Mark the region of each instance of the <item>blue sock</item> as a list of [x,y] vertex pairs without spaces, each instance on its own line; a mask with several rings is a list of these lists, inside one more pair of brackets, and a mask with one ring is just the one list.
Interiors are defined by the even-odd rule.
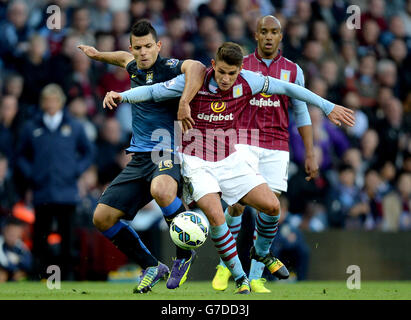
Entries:
[[151,266],[158,266],[158,260],[154,257],[143,243],[134,229],[133,229],[127,224],[121,221],[119,221],[111,227],[102,233],[108,239],[121,251],[131,260],[137,263],[144,269]]
[[229,269],[235,280],[239,279],[245,275],[245,273],[242,267],[237,251],[236,247],[236,243],[226,223],[223,223],[222,225],[210,227],[210,236],[213,241],[219,255],[228,269]]
[[187,211],[186,210],[180,198],[176,197],[173,201],[172,203],[165,207],[160,207],[164,217],[169,226],[171,222],[174,217],[178,214],[182,212]]
[[278,222],[280,215],[275,216],[271,216],[261,212],[258,212],[255,223],[256,228],[257,232],[257,238],[254,245],[257,255],[264,256],[268,254],[272,243],[277,232],[278,228]]

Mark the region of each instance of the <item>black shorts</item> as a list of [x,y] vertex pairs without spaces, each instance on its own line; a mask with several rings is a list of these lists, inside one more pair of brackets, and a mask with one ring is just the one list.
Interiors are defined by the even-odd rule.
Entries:
[[169,155],[166,160],[152,161],[152,152],[140,152],[133,154],[132,159],[122,171],[109,185],[100,197],[99,202],[120,210],[125,213],[124,219],[132,220],[140,209],[150,202],[153,198],[150,192],[151,181],[157,176],[165,174],[171,176],[178,184],[178,192],[177,196],[181,196],[182,184],[182,180],[180,170],[180,164],[174,162],[174,155]]

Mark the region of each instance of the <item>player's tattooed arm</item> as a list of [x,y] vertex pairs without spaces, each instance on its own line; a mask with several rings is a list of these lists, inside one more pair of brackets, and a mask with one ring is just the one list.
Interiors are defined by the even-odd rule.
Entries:
[[126,51],[124,51],[102,52],[91,46],[85,45],[79,45],[78,48],[84,52],[88,57],[94,60],[114,65],[121,67],[126,68],[127,64],[133,60],[134,60],[134,56],[130,53]]
[[181,69],[185,76],[185,86],[179,102],[179,106],[177,114],[177,120],[180,122],[183,133],[192,128],[195,123],[191,116],[190,103],[196,94],[203,84],[206,68],[201,62],[193,60],[185,60],[182,65]]

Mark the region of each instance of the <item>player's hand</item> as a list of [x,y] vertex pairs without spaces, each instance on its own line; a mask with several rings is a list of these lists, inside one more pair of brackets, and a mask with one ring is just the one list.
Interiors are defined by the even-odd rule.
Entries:
[[107,93],[103,101],[103,108],[108,108],[111,110],[116,107],[118,106],[116,105],[122,101],[122,98],[120,94],[114,91],[111,91]]
[[77,48],[78,48],[84,52],[88,57],[93,59],[98,55],[99,51],[95,48],[91,46],[87,45],[78,45]]
[[195,122],[192,118],[191,115],[191,110],[190,106],[187,102],[183,101],[180,100],[179,104],[179,108],[177,114],[177,118],[180,123],[181,123],[182,131],[184,133],[190,129],[192,129]]
[[354,126],[355,122],[354,111],[352,110],[339,105],[335,105],[334,108],[328,116],[329,120],[336,125],[339,126],[343,123],[351,127]]
[[305,160],[305,170],[308,176],[307,175],[304,180],[309,181],[317,177],[319,173],[319,167],[316,159],[314,155],[310,155],[312,156],[307,156]]

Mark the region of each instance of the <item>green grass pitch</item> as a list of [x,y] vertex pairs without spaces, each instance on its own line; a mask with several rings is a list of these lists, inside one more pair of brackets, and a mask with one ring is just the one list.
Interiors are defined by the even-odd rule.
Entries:
[[348,289],[344,281],[286,283],[276,282],[267,282],[265,286],[273,292],[266,294],[234,295],[235,285],[231,281],[227,290],[223,292],[217,292],[212,289],[211,282],[201,282],[187,281],[182,287],[175,290],[168,290],[165,285],[165,281],[161,281],[148,294],[132,294],[134,283],[91,282],[62,282],[60,289],[48,289],[46,282],[28,282],[6,283],[0,284],[0,300],[131,300],[411,300],[411,281],[382,282],[362,281],[360,289]]

